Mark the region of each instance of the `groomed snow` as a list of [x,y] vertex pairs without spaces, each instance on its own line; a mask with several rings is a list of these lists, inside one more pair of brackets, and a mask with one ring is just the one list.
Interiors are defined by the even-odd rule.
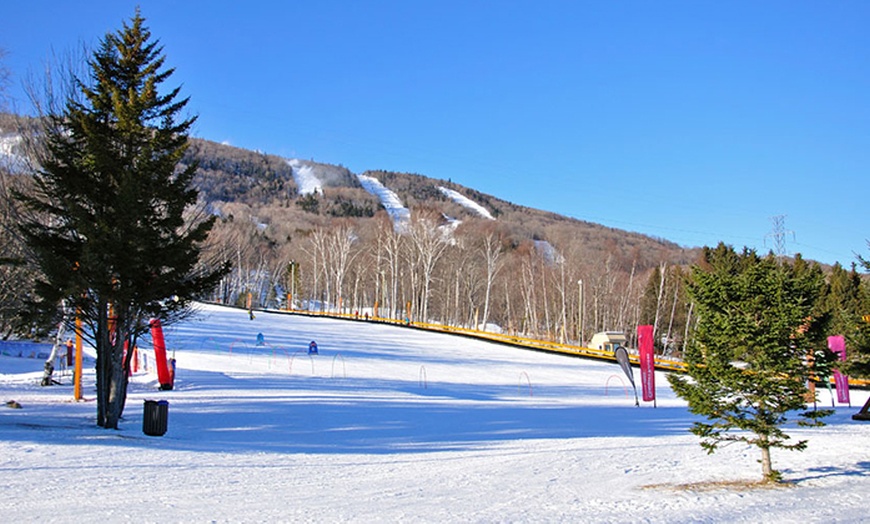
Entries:
[[392,191],[386,187],[377,179],[370,176],[358,174],[357,177],[360,183],[367,192],[377,197],[386,210],[393,222],[395,231],[404,231],[408,226],[410,219],[410,210],[404,206],[398,196]]
[[314,169],[310,166],[304,164],[297,159],[292,159],[286,161],[291,168],[294,180],[297,186],[299,195],[306,195],[320,193],[322,194],[322,184],[318,177],[314,174]]
[[448,198],[460,205],[475,212],[484,218],[495,220],[495,219],[487,209],[456,191],[445,187],[439,186],[438,189]]
[[[167,344],[178,363],[175,390],[158,392],[155,375],[141,372],[134,376],[120,431],[95,428],[93,360],[86,362],[84,402],[72,402],[72,385],[40,387],[41,359],[0,355],[0,401],[17,400],[23,409],[0,408],[0,463],[3,492],[0,513],[4,522],[786,522],[866,522],[870,474],[867,447],[870,425],[849,419],[867,397],[867,391],[852,391],[853,408],[840,406],[825,428],[789,428],[790,435],[810,441],[806,452],[773,451],[774,464],[793,485],[774,489],[678,488],[677,484],[756,479],[760,474],[757,451],[736,443],[708,456],[687,431],[693,419],[660,372],[656,377],[658,402],[636,406],[617,365],[529,351],[468,339],[376,324],[261,313],[250,321],[245,311],[203,305],[200,319],[165,329]],[[143,400],[169,401],[168,432],[160,438],[142,434]],[[316,339],[321,354],[309,358],[305,348]],[[822,390],[819,404],[830,407],[830,395]],[[266,345],[256,346],[257,333],[263,333]]]

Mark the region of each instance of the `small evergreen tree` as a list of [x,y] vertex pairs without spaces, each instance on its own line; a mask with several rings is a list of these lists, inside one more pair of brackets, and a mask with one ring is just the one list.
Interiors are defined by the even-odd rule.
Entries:
[[[809,265],[798,256],[792,264],[777,260],[772,254],[761,259],[754,251],[746,249],[740,254],[721,243],[716,249],[705,248],[701,262],[692,268],[687,291],[695,305],[698,321],[685,355],[689,376],[670,375],[669,380],[676,393],[689,402],[689,410],[707,418],[707,422],[696,422],[690,430],[702,439],[701,446],[712,454],[722,442],[743,441],[758,447],[761,452],[762,475],[765,481],[777,481],[781,476],[771,466],[770,448],[804,450],[806,441],[791,443],[783,427],[792,411],[806,409],[809,373],[805,358],[824,343],[824,321],[812,316],[825,280],[818,265]],[[801,412],[798,424],[821,425],[821,418],[830,411]]]
[[166,323],[185,315],[190,301],[213,287],[227,270],[225,265],[205,264],[200,259],[200,248],[212,227],[213,219],[192,219],[187,214],[198,198],[191,184],[197,165],[178,165],[188,146],[188,132],[195,119],[178,119],[188,100],[177,100],[178,88],[162,95],[157,89],[173,72],[163,68],[165,58],[137,10],[129,25],[125,23],[121,31],[107,34],[89,61],[90,80],[75,79],[81,100],[72,93],[62,109],[46,116],[41,136],[45,143],[34,194],[17,196],[31,213],[21,229],[42,274],[36,285],[38,310],[54,312],[61,301],[78,311],[96,348],[97,425],[116,429],[124,407],[132,350],[138,336],[145,332],[152,316]]

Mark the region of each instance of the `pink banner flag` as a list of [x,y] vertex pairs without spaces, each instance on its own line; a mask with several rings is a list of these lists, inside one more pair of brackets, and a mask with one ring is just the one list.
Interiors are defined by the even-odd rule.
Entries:
[[[849,390],[848,377],[835,368],[834,373],[835,385],[837,393],[837,403],[850,405],[850,394]],[[839,335],[837,336],[829,336],[827,340],[829,349],[833,352],[839,354],[839,361],[846,361],[846,356],[845,341],[843,336]]]
[[642,389],[642,397],[644,401],[655,401],[654,349],[653,340],[653,325],[641,325],[637,327],[639,351],[639,355]]

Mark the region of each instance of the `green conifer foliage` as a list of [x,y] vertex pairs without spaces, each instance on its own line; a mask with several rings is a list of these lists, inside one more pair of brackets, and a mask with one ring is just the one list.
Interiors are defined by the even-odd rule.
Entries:
[[[845,299],[838,301],[837,304],[842,304],[845,318],[842,329],[846,336],[848,360],[842,370],[851,376],[858,378],[870,379],[870,281],[859,278],[854,267],[849,276],[848,291],[844,293]],[[870,261],[859,256],[858,260],[865,272],[870,272]],[[867,412],[870,408],[870,401],[869,399],[863,411]]]
[[132,351],[124,353],[125,344],[132,348],[153,316],[166,323],[185,315],[190,301],[214,286],[228,268],[222,264],[208,264],[200,259],[200,249],[213,225],[213,219],[191,219],[188,215],[198,197],[191,185],[196,165],[179,166],[188,145],[188,134],[194,118],[178,118],[188,99],[178,100],[178,88],[162,94],[158,88],[173,72],[164,68],[165,59],[138,12],[119,32],[107,34],[88,62],[90,79],[76,79],[78,96],[71,95],[62,109],[47,116],[42,134],[46,146],[41,171],[35,175],[36,194],[18,196],[33,214],[21,227],[42,275],[36,289],[42,310],[54,309],[61,300],[80,313],[97,350],[97,424],[116,429],[126,400],[127,372]]
[[824,277],[818,265],[809,265],[799,257],[792,263],[778,260],[772,255],[762,258],[750,249],[737,254],[731,247],[720,244],[716,249],[705,248],[701,263],[692,268],[688,292],[694,303],[698,322],[685,354],[689,376],[670,375],[669,380],[676,393],[687,401],[692,412],[706,417],[706,421],[694,423],[691,431],[700,437],[702,447],[712,454],[722,442],[742,441],[760,448],[763,479],[776,482],[781,476],[771,467],[770,448],[804,450],[806,441],[791,442],[783,427],[793,413],[799,417],[799,424],[819,424],[828,411],[796,412],[806,408],[809,373],[805,358],[824,344],[824,322],[812,315],[824,283]]

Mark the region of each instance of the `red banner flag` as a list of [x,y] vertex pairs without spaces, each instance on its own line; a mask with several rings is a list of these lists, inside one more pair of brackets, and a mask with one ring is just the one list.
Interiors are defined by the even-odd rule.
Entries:
[[[835,385],[837,393],[837,399],[840,404],[850,404],[850,394],[849,390],[848,377],[835,369],[834,372]],[[839,335],[837,336],[829,336],[827,340],[829,349],[833,352],[839,354],[839,361],[846,361],[846,356],[845,341],[843,336]]]
[[642,397],[644,401],[655,401],[655,395],[654,353],[653,334],[653,325],[642,325],[637,327],[639,351],[639,355],[642,389]]
[[165,343],[161,324],[159,320],[155,318],[150,321],[150,325],[153,345],[155,354],[155,359],[157,367],[158,381],[160,384],[160,389],[167,390],[171,390],[173,386],[172,381],[167,363]]

